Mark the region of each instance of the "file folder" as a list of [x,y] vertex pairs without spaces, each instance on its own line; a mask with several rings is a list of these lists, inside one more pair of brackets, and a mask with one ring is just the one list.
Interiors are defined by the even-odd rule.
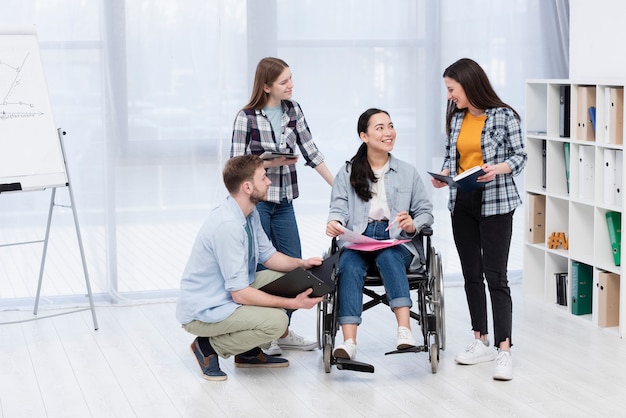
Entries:
[[528,194],[528,223],[529,227],[527,241],[532,244],[545,242],[545,219],[546,195]]
[[593,270],[592,266],[580,262],[572,261],[572,278],[571,287],[572,285],[571,304],[572,314],[579,315],[590,314],[592,311],[592,282]]
[[605,89],[605,142],[611,144],[623,144],[623,114],[624,110],[623,108],[624,92],[623,88],[607,87]]
[[618,274],[606,272],[600,272],[598,276],[597,290],[598,292],[598,307],[597,311],[598,315],[598,327],[611,327],[619,325],[619,313],[620,277]]
[[579,145],[579,172],[578,197],[583,200],[592,200],[594,196],[594,147],[587,145]]
[[577,86],[577,109],[576,138],[574,139],[589,141],[595,141],[595,135],[592,124],[589,110],[591,107],[595,107],[596,97],[596,90],[595,86]]
[[567,192],[569,195],[570,191],[570,143],[568,142],[564,142],[563,145],[564,152],[565,172],[566,178]]
[[616,170],[615,166],[616,150],[610,149],[605,149],[603,153],[603,202],[610,205],[616,204]]
[[560,137],[570,137],[570,100],[571,88],[569,85],[560,86],[560,103],[559,126],[559,133]]
[[547,145],[546,140],[543,140],[542,143],[542,188],[546,190],[547,170]]
[[607,225],[610,244],[610,246],[612,253],[615,266],[620,266],[621,262],[621,213],[613,211],[608,211],[605,216],[606,216]]
[[615,155],[615,172],[616,170],[615,179],[615,187],[614,191],[615,195],[615,205],[622,207],[622,202],[623,194],[622,196],[623,176],[623,150],[616,150]]
[[563,306],[567,306],[567,277],[568,275],[565,271],[560,273],[555,273],[556,283],[556,304]]

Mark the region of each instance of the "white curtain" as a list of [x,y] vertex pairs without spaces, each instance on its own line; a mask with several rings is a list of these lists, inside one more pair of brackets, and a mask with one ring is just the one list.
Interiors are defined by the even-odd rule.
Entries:
[[[316,142],[333,173],[354,154],[359,144],[355,126],[359,114],[370,106],[388,109],[399,133],[394,153],[417,166],[423,175],[441,160],[445,98],[441,76],[444,68],[458,58],[468,55],[484,65],[501,97],[523,113],[525,78],[567,77],[568,1],[428,0],[301,0],[4,0],[0,25],[35,24],[57,125],[67,131],[65,145],[92,285],[98,299],[116,302],[175,295],[194,236],[210,208],[222,200],[226,192],[221,183],[221,169],[229,152],[232,123],[236,112],[248,101],[255,65],[263,56],[278,56],[289,62],[295,79],[294,97],[302,106]],[[75,244],[69,210],[55,215],[42,294],[56,304],[84,291],[82,272]],[[324,230],[330,188],[315,171],[303,165],[298,167],[301,196],[295,203],[305,257],[319,255],[329,245]],[[0,244],[22,235],[38,235],[44,227],[50,198],[45,192],[0,195]],[[0,247],[0,298],[7,306],[25,301],[34,294],[40,247],[32,249]],[[438,211],[445,213],[445,200],[434,196]],[[17,260],[29,266],[21,270],[6,267]]]

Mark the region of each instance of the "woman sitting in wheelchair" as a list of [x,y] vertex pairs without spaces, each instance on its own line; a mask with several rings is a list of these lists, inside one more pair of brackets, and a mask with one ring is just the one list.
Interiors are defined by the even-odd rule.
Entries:
[[[362,143],[357,152],[338,172],[332,188],[330,208],[326,233],[329,237],[337,237],[343,233],[342,227],[378,240],[392,239],[409,240],[417,238],[419,230],[433,224],[432,205],[427,195],[422,181],[415,167],[394,157],[391,153],[396,139],[396,132],[388,112],[378,109],[368,109],[359,117],[357,130]],[[410,327],[410,309],[412,305],[406,272],[421,267],[424,258],[421,244],[410,241],[375,251],[358,251],[345,248],[349,243],[339,239],[338,244],[342,251],[338,265],[338,321],[342,331],[344,342],[333,350],[333,357],[354,360],[356,355],[356,343],[357,327],[361,322],[364,281],[370,266],[375,266],[383,281],[389,305],[398,323],[397,350],[410,348],[416,345]]]

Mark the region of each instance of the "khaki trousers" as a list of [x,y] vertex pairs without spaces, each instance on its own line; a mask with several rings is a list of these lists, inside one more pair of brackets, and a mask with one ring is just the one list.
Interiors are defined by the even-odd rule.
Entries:
[[[202,337],[210,337],[210,343],[220,357],[225,358],[242,353],[256,347],[268,348],[270,342],[282,336],[288,327],[288,317],[285,310],[281,308],[276,308],[242,305],[235,310],[229,317],[219,323],[207,323],[196,320],[184,325],[183,328],[190,333]],[[270,270],[264,270],[256,273],[255,280],[250,286],[258,289],[284,275],[284,273]]]

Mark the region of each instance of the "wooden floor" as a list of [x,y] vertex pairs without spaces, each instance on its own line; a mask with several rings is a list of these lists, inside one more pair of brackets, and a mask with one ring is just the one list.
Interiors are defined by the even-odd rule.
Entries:
[[[173,302],[123,306],[98,306],[97,313],[100,328],[95,332],[89,311],[0,327],[0,418],[45,417],[356,417],[491,417],[501,416],[538,417],[626,416],[626,343],[612,330],[597,329],[586,319],[573,316],[552,305],[523,296],[521,285],[514,285],[514,381],[502,382],[492,380],[493,363],[462,367],[454,363],[454,355],[470,341],[467,309],[462,286],[445,287],[447,334],[447,350],[442,352],[438,373],[432,375],[426,352],[385,356],[395,343],[395,321],[386,307],[380,306],[365,313],[358,340],[358,360],[372,363],[377,370],[373,374],[336,370],[324,373],[321,350],[309,352],[285,352],[291,366],[283,369],[235,369],[232,358],[220,362],[229,379],[223,382],[209,382],[203,379],[188,346],[194,338],[181,329],[175,318]],[[292,325],[295,330],[312,338],[315,334],[315,310],[295,312]],[[0,311],[0,322],[31,318],[32,314],[23,311]]]

